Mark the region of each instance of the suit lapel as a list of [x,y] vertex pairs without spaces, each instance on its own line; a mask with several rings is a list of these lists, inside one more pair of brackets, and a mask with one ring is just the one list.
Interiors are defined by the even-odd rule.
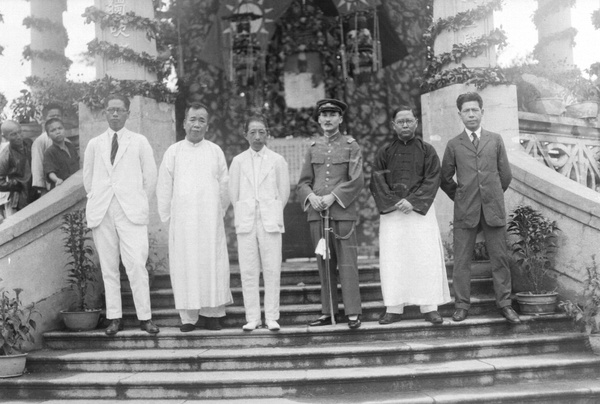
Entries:
[[264,179],[265,179],[272,168],[273,163],[268,149],[264,145],[265,149],[265,153],[261,166],[261,171],[259,177],[259,181],[258,185],[260,185]]
[[484,148],[490,140],[490,137],[488,132],[482,129],[481,134],[481,136],[478,150],[483,150]]
[[131,137],[128,131],[124,131],[123,135],[119,141],[119,145],[117,153],[114,162],[113,167],[116,167],[119,162],[121,158],[124,154],[131,141]]
[[111,143],[109,139],[111,135],[109,131],[107,131],[101,135],[99,140],[101,147],[101,157],[105,164],[108,171],[112,170],[112,165],[110,161]]
[[251,184],[254,185],[254,177],[253,172],[252,155],[250,151],[251,150],[247,150],[244,155],[244,157],[242,161],[242,166],[241,164],[242,171]]
[[460,140],[463,145],[470,150],[475,153],[477,153],[477,151],[474,146],[472,142],[470,137],[465,130],[464,130],[460,136]]

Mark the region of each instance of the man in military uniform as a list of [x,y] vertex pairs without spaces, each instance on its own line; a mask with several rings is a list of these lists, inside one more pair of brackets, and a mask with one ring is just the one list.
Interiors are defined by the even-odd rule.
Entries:
[[339,129],[347,105],[339,100],[331,99],[324,99],[317,102],[314,118],[322,128],[324,135],[313,142],[306,153],[297,189],[304,211],[308,211],[308,220],[313,243],[316,247],[324,236],[323,218],[328,212],[332,231],[329,235],[329,280],[325,272],[325,263],[323,257],[316,255],[322,286],[321,290],[322,316],[308,325],[319,326],[332,324],[331,313],[338,313],[337,277],[336,268],[338,266],[345,312],[351,330],[361,326],[361,305],[357,259],[357,246],[355,225],[358,215],[356,199],[364,185],[362,153],[355,139],[341,134]]

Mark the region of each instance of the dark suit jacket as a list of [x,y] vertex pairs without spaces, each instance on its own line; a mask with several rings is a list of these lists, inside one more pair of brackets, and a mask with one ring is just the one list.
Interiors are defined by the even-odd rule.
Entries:
[[[506,216],[504,198],[504,193],[512,180],[512,176],[503,140],[499,134],[482,129],[479,145],[477,151],[465,131],[449,141],[443,157],[441,173],[441,188],[454,202],[454,228],[472,228],[478,225],[482,209],[487,224],[494,227],[504,226],[506,222]],[[452,179],[456,172],[457,180]]]

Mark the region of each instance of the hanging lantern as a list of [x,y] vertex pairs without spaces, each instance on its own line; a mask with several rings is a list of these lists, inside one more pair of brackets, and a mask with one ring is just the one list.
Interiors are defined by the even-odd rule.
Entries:
[[254,86],[261,82],[263,77],[265,68],[264,63],[264,56],[262,51],[256,34],[252,32],[251,25],[252,21],[262,17],[253,13],[236,13],[226,18],[233,26],[231,37],[231,42],[229,64],[229,80],[242,89]]
[[[343,42],[340,51],[344,78],[352,77],[359,82],[367,81],[373,73],[377,72],[382,66],[382,58],[378,15],[375,9],[369,9],[365,10],[359,10],[345,15],[340,18],[340,26],[343,38]],[[344,36],[344,24],[348,29]],[[370,25],[369,20],[373,22]]]

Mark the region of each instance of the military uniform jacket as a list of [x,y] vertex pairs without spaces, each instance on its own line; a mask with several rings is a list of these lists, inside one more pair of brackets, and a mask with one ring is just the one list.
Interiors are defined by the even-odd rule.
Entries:
[[[473,228],[479,224],[482,210],[487,224],[494,227],[504,226],[506,222],[504,192],[508,187],[512,179],[511,171],[505,147],[500,135],[482,129],[478,149],[474,147],[469,136],[465,131],[448,142],[442,162],[441,179],[441,188],[454,202],[454,228]],[[452,178],[456,172],[457,182]]]
[[364,186],[363,165],[362,153],[359,146],[353,138],[338,133],[331,137],[321,136],[312,143],[306,153],[297,189],[304,211],[308,211],[308,221],[320,220],[320,212],[315,211],[310,204],[308,197],[313,192],[319,196],[334,194],[336,201],[329,209],[331,220],[357,220],[358,214],[356,199]]

